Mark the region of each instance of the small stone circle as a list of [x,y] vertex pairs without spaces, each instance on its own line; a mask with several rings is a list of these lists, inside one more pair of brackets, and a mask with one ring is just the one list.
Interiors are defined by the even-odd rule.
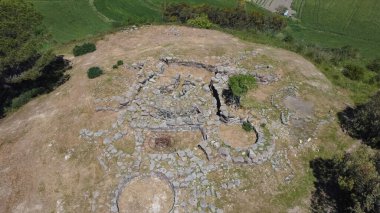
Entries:
[[172,211],[174,205],[175,199],[175,193],[172,185],[163,174],[154,173],[147,175],[141,175],[130,179],[124,186],[118,198],[117,206],[119,213],[140,212],[163,213],[167,213]]

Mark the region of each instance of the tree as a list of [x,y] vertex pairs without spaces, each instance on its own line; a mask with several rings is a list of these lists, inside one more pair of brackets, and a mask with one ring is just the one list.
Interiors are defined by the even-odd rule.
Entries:
[[22,0],[0,0],[0,101],[0,118],[3,112],[3,108],[10,103],[13,98],[18,96],[27,91],[37,88],[42,88],[37,91],[45,91],[53,88],[57,82],[61,82],[63,75],[63,67],[66,67],[67,63],[62,57],[57,57],[50,53],[41,51],[42,47],[47,38],[42,22],[42,16],[35,11],[33,5]]
[[0,0],[0,51],[0,83],[2,87],[9,83],[20,82],[25,80],[34,79],[40,75],[39,71],[33,68],[36,63],[41,61],[41,53],[38,51],[42,46],[45,37],[42,25],[42,16],[35,11],[32,5],[21,0]]
[[317,158],[310,163],[314,175],[316,179],[315,184],[316,191],[313,192],[311,206],[313,212],[379,212],[380,208],[380,170],[379,166],[380,160],[380,154],[367,148],[362,147],[352,153],[347,153],[343,156],[336,156],[331,159],[327,159]]
[[380,58],[375,58],[377,59],[373,59],[367,66],[368,69],[374,72],[376,72],[380,74]]
[[248,90],[256,87],[256,80],[254,76],[248,75],[238,74],[240,75],[236,75],[229,78],[229,86],[234,96],[236,96],[240,97],[248,92]]
[[344,129],[352,136],[363,140],[363,142],[372,147],[380,150],[380,92],[379,92],[371,98],[370,101],[364,104],[360,105],[355,108],[347,108],[342,112],[338,113],[338,116],[341,123],[343,129]]

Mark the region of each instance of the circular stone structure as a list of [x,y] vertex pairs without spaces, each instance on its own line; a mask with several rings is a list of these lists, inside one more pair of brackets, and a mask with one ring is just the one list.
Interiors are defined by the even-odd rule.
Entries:
[[164,177],[155,173],[150,175],[144,175],[138,176],[130,180],[125,186],[118,199],[118,205],[119,213],[145,212],[154,213],[166,213],[171,212],[174,205],[175,197],[174,191],[172,186],[168,180]]

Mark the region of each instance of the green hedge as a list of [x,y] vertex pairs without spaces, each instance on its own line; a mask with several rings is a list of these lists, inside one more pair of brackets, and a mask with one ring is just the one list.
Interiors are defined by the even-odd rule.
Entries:
[[91,43],[85,43],[83,44],[78,46],[78,45],[75,46],[73,50],[74,57],[75,56],[79,56],[92,52],[96,51],[96,47],[95,44]]
[[87,74],[89,79],[93,79],[103,74],[103,70],[98,67],[92,67],[88,70]]

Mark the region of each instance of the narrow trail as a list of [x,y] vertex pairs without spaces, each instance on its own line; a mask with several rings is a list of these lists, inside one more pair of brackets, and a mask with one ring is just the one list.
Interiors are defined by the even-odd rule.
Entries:
[[99,18],[101,18],[104,22],[109,23],[115,22],[115,20],[109,18],[97,10],[96,6],[94,4],[94,0],[89,0],[89,4],[92,10],[97,14]]

